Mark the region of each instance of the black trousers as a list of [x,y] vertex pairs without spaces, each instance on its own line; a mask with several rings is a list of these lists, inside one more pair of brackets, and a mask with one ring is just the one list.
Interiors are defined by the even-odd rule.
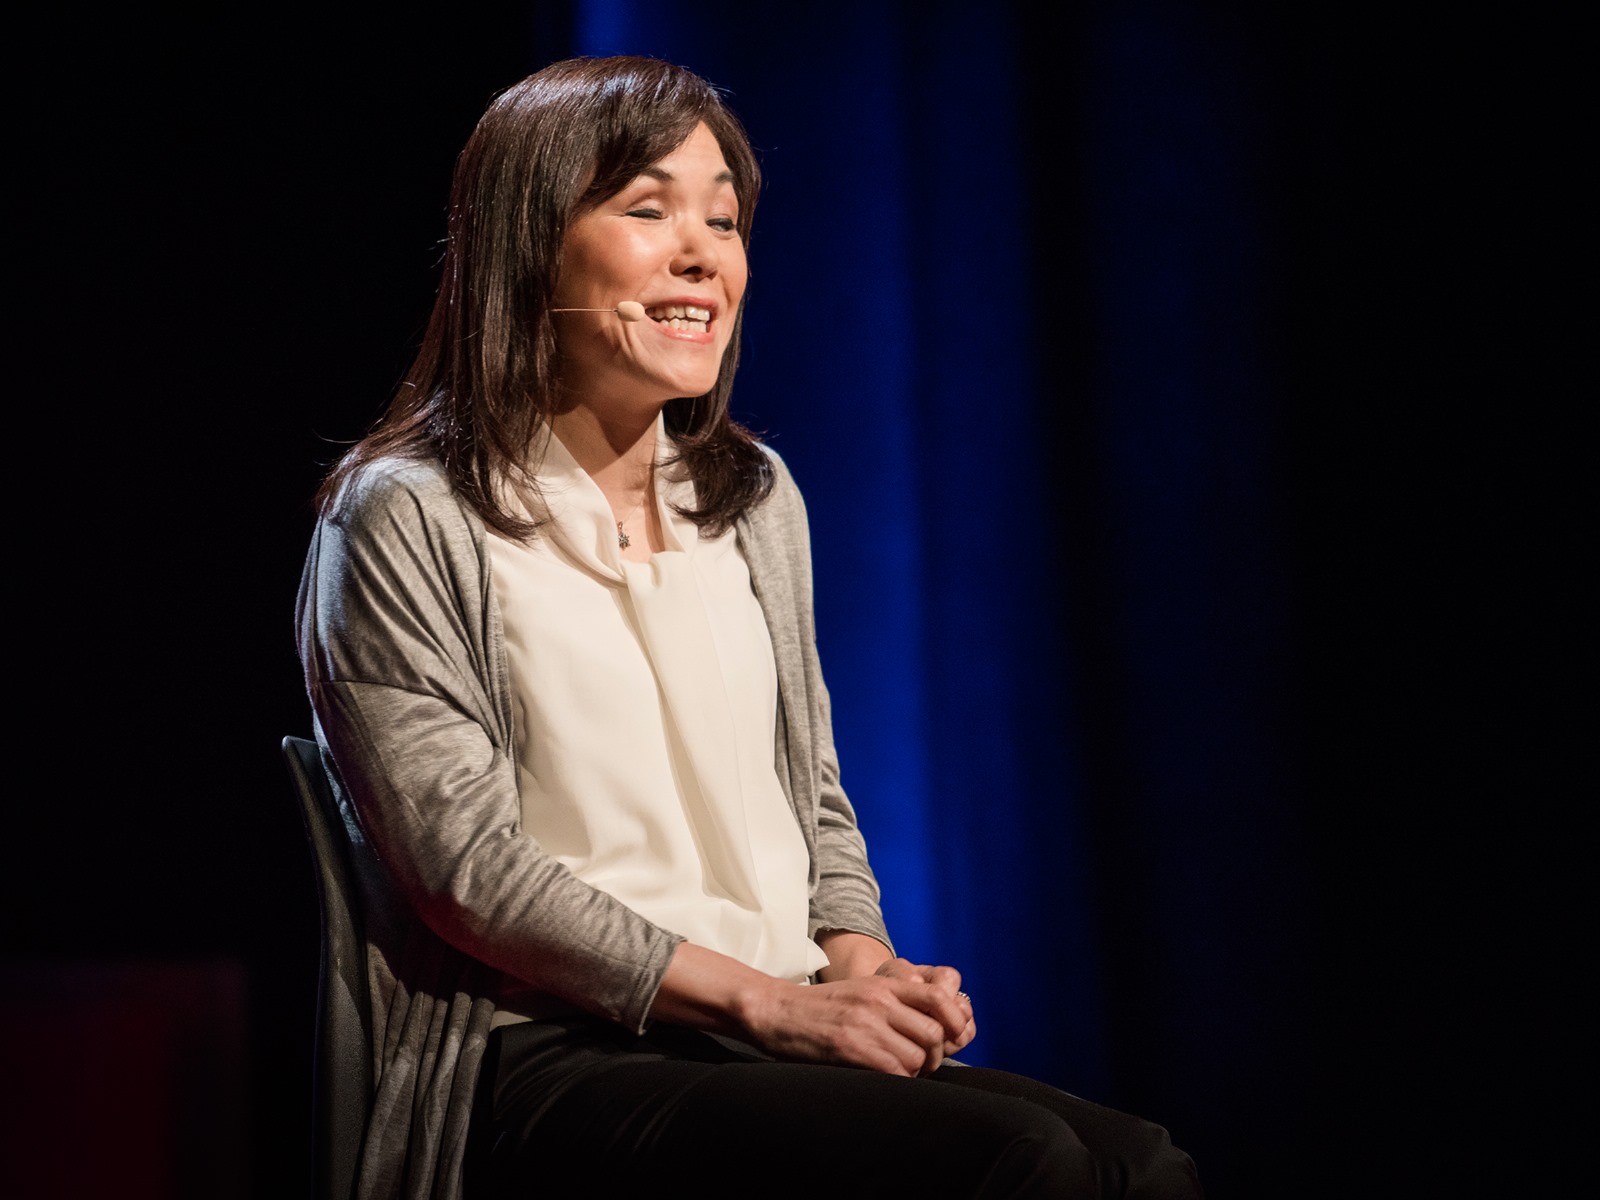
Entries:
[[639,1037],[597,1018],[574,1017],[506,1026],[491,1034],[479,1079],[466,1162],[466,1194],[474,1200],[549,1196],[569,1188],[599,1197],[637,1188],[670,1194],[681,1188],[698,1197],[884,1196],[951,1197],[1137,1197],[1141,1200],[1197,1200],[1202,1194],[1192,1162],[1157,1124],[1084,1100],[1026,1077],[987,1068],[947,1065],[929,1077],[909,1079],[853,1068],[777,1062],[738,1042],[662,1025]]

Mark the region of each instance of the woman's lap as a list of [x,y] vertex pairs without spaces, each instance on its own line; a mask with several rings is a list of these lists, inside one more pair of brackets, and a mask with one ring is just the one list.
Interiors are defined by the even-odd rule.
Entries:
[[852,1068],[773,1062],[758,1052],[690,1031],[662,1026],[638,1038],[602,1021],[577,1019],[506,1027],[492,1037],[476,1101],[467,1182],[473,1196],[531,1196],[557,1182],[581,1187],[651,1185],[682,1177],[701,1195],[875,1195],[909,1192],[930,1196],[1200,1196],[1187,1157],[1172,1148],[1160,1127],[1069,1095],[1031,1079],[985,1068],[948,1066],[926,1079],[905,1079]]

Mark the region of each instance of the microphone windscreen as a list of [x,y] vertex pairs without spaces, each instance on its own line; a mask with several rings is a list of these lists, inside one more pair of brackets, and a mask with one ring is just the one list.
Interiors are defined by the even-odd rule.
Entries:
[[615,312],[622,320],[632,322],[642,320],[645,316],[645,307],[640,303],[633,300],[624,300],[617,304]]

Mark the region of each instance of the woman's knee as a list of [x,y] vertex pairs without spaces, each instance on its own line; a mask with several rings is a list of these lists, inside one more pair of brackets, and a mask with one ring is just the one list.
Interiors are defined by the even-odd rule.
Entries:
[[1203,1195],[1195,1166],[1190,1156],[1173,1145],[1167,1130],[1159,1124],[1137,1117],[1130,1117],[1128,1130],[1114,1165],[1118,1187],[1106,1194],[1125,1197],[1129,1200],[1201,1200]]
[[973,1195],[989,1200],[1024,1200],[1031,1197],[1098,1196],[1098,1170],[1093,1156],[1069,1125],[1054,1115],[1035,1107],[1019,1105],[1010,1118],[1008,1135],[996,1151],[990,1149],[990,1164],[981,1186]]

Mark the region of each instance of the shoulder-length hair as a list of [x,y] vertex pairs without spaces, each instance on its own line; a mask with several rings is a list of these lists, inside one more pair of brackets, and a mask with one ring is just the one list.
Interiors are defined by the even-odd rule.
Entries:
[[[317,493],[318,508],[326,513],[345,482],[371,461],[389,456],[438,458],[454,485],[490,527],[512,538],[528,537],[538,525],[508,505],[508,479],[526,494],[536,493],[527,464],[534,437],[559,404],[560,355],[550,314],[568,222],[625,187],[647,167],[674,151],[702,121],[716,138],[734,180],[739,235],[748,243],[761,178],[746,132],[709,83],[684,68],[647,57],[621,56],[558,61],[496,95],[455,162],[441,282],[419,352],[382,417],[331,469]],[[718,534],[773,487],[772,467],[754,435],[731,418],[728,404],[739,353],[743,302],[714,387],[705,396],[671,399],[664,421],[677,449],[673,460],[695,483],[696,507],[683,513],[707,533]]]

